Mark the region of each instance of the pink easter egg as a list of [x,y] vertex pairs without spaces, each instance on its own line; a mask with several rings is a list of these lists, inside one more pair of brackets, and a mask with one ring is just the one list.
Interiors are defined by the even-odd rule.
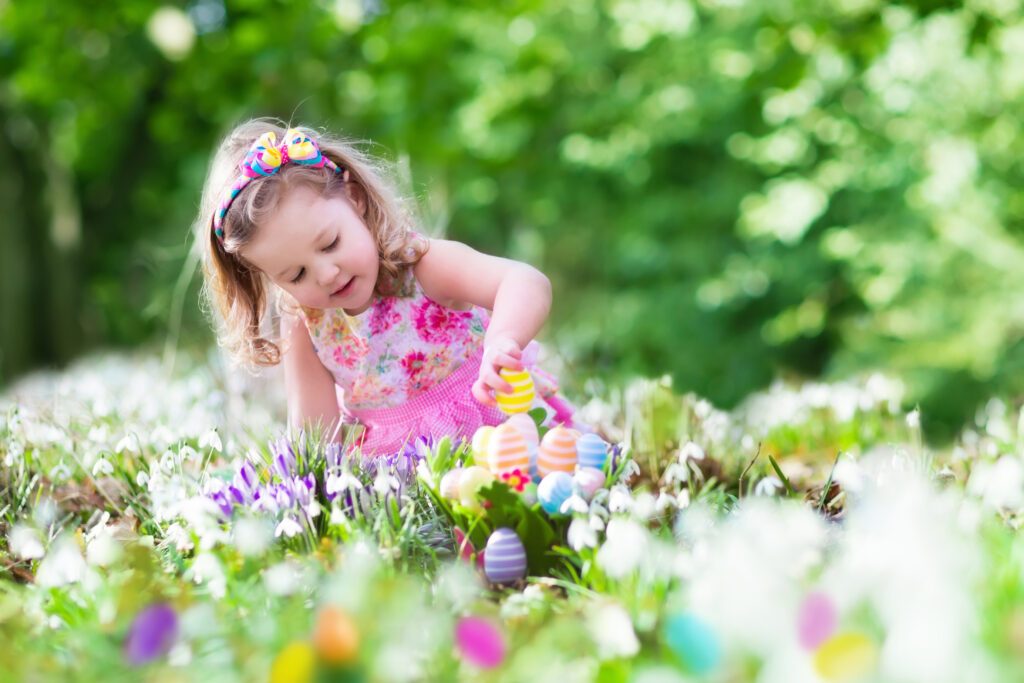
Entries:
[[555,427],[546,433],[539,447],[537,459],[537,470],[542,478],[551,472],[556,471],[571,473],[575,470],[577,460],[576,445],[576,439],[570,431],[563,427]]
[[823,593],[814,592],[807,595],[800,607],[798,615],[798,634],[800,643],[805,649],[812,650],[816,649],[831,636],[836,629],[838,624],[837,610],[829,597]]
[[455,630],[455,641],[459,651],[465,660],[481,668],[488,669],[496,667],[501,664],[505,657],[506,649],[503,636],[496,626],[489,621],[479,617],[468,616],[462,618],[457,622]]
[[523,474],[529,472],[529,450],[526,440],[517,428],[511,424],[505,423],[496,427],[487,445],[487,466],[493,474],[498,475],[518,469]]
[[525,413],[518,413],[511,416],[507,419],[505,424],[510,424],[516,427],[524,437],[528,445],[536,448],[539,444],[539,434],[537,426],[532,417]]

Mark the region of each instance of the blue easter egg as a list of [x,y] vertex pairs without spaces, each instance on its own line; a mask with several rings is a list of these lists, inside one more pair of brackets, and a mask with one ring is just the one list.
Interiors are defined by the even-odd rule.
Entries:
[[721,658],[721,649],[717,637],[708,624],[693,615],[684,613],[670,616],[663,625],[663,637],[668,647],[690,672],[700,675],[710,672],[717,666]]
[[578,459],[578,465],[581,467],[591,467],[597,469],[602,469],[608,454],[609,445],[605,441],[595,434],[585,434],[579,438],[576,444]]
[[546,475],[539,484],[537,490],[537,496],[543,509],[550,515],[557,514],[563,502],[572,495],[572,476],[566,472],[560,471],[554,471]]
[[493,532],[487,542],[484,554],[484,573],[492,583],[509,583],[524,578],[527,572],[527,559],[524,546],[515,531],[507,527],[502,527]]

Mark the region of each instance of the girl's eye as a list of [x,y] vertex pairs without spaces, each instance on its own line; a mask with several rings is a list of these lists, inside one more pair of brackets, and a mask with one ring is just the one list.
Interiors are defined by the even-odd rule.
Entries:
[[[331,251],[337,246],[339,239],[337,236],[334,241],[328,246],[323,248],[322,251],[326,252]],[[304,273],[304,268],[300,268],[300,270],[296,277],[289,281],[293,284],[297,284],[301,279]]]

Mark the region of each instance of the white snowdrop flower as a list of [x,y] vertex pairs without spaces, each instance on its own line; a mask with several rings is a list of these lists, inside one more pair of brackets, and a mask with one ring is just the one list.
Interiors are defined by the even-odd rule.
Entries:
[[195,559],[191,567],[185,572],[185,577],[192,580],[197,584],[205,584],[210,592],[211,596],[217,599],[223,598],[226,592],[226,578],[221,561],[211,552],[201,552]]
[[676,505],[676,498],[670,494],[664,491],[661,491],[658,496],[655,503],[655,509],[658,514],[662,514],[670,508],[674,508]]
[[329,521],[330,525],[335,526],[344,526],[348,524],[348,519],[344,511],[341,507],[334,505],[331,510]]
[[597,646],[597,650],[601,659],[627,658],[635,656],[639,651],[640,646],[629,615],[623,607],[616,603],[604,603],[592,608],[586,621],[587,628],[591,637]]
[[563,514],[587,514],[589,511],[589,507],[585,499],[575,491],[571,496],[564,501],[560,507],[559,511]]
[[223,448],[221,439],[216,429],[212,429],[200,437],[198,445],[200,449],[209,447],[218,452],[222,452]]
[[682,489],[679,493],[676,498],[676,507],[680,510],[686,509],[690,504],[690,493],[689,489]]
[[171,450],[166,450],[160,458],[160,468],[165,472],[169,474],[174,472],[176,468],[176,460],[175,455]]
[[149,474],[144,470],[140,470],[136,476],[136,482],[139,487],[146,487],[150,480]]
[[194,547],[192,536],[178,523],[174,523],[167,528],[165,534],[166,540],[173,544],[176,549],[181,552],[191,551]]
[[705,450],[693,441],[688,441],[680,451],[678,459],[679,463],[684,463],[688,460],[693,460],[697,461],[705,459]]
[[666,486],[672,487],[676,484],[686,483],[689,471],[687,467],[677,462],[671,462],[666,468],[663,474],[663,480]]
[[279,537],[283,534],[285,537],[290,538],[302,533],[303,530],[301,525],[289,515],[286,515],[277,526],[274,533],[275,537]]
[[630,492],[628,488],[617,483],[610,489],[608,510],[612,513],[617,513],[629,511],[633,505],[633,500]]
[[384,468],[380,468],[375,477],[373,484],[374,491],[381,497],[390,492],[398,489],[399,485],[397,478],[387,472]]
[[626,461],[621,474],[621,480],[627,480],[641,473],[638,463],[634,460],[631,459]]
[[914,409],[906,415],[906,423],[909,428],[916,430],[920,428],[920,412],[918,409]]
[[585,547],[596,547],[597,543],[597,533],[588,522],[587,518],[576,516],[570,524],[567,534],[569,544],[575,551],[579,552]]
[[105,445],[109,438],[109,427],[105,424],[91,426],[86,439],[94,444],[102,446]]
[[608,524],[606,530],[606,541],[598,551],[596,559],[598,563],[609,577],[616,579],[622,578],[636,569],[648,548],[647,532],[642,526],[633,520],[622,518],[613,518]]
[[264,583],[269,593],[280,596],[291,595],[302,585],[302,573],[299,566],[293,561],[287,560],[264,570],[262,577]]
[[757,446],[757,442],[753,436],[747,433],[744,433],[740,441],[740,446],[742,450],[747,451],[753,451]]
[[591,528],[596,532],[603,531],[606,525],[605,523],[605,519],[600,516],[595,514],[591,514],[588,522]]
[[179,462],[194,462],[200,459],[200,455],[197,450],[186,444],[179,449],[177,458]]
[[590,502],[590,511],[592,516],[595,516],[603,520],[607,520],[610,514],[608,510],[598,501],[595,495],[595,499]]
[[49,478],[55,481],[67,481],[71,476],[71,471],[67,464],[62,460],[49,471]]
[[114,466],[104,457],[100,457],[96,461],[92,468],[92,472],[93,476],[110,476],[114,471]]
[[32,512],[32,518],[38,528],[42,529],[50,526],[56,520],[59,510],[55,501],[48,497],[43,497],[37,504]]
[[26,525],[18,523],[14,525],[8,534],[8,546],[12,554],[26,560],[42,558],[46,554],[38,531]]
[[40,562],[35,579],[37,585],[45,588],[56,587],[84,580],[88,568],[80,549],[71,534],[64,534],[53,543],[44,559]]
[[760,496],[773,496],[780,492],[783,488],[782,481],[775,476],[767,476],[758,481],[754,488],[754,494]]
[[4,460],[4,465],[7,467],[13,467],[19,464],[23,461],[24,451],[24,446],[20,441],[12,440],[8,445]]
[[349,489],[358,490],[362,489],[362,483],[351,472],[348,468],[343,468],[340,473],[332,474],[327,477],[326,488],[327,493],[332,494],[340,493]]
[[273,541],[273,533],[266,519],[245,517],[240,519],[233,525],[232,532],[233,544],[240,554],[247,557],[259,557],[268,549]]

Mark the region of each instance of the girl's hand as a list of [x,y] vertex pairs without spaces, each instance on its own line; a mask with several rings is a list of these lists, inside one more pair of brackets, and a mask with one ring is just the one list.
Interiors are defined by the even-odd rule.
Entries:
[[523,369],[522,356],[523,351],[515,340],[509,337],[502,337],[488,343],[485,347],[478,378],[472,388],[473,396],[484,405],[497,406],[492,391],[499,391],[510,394],[515,388],[498,374],[502,368],[518,371]]

